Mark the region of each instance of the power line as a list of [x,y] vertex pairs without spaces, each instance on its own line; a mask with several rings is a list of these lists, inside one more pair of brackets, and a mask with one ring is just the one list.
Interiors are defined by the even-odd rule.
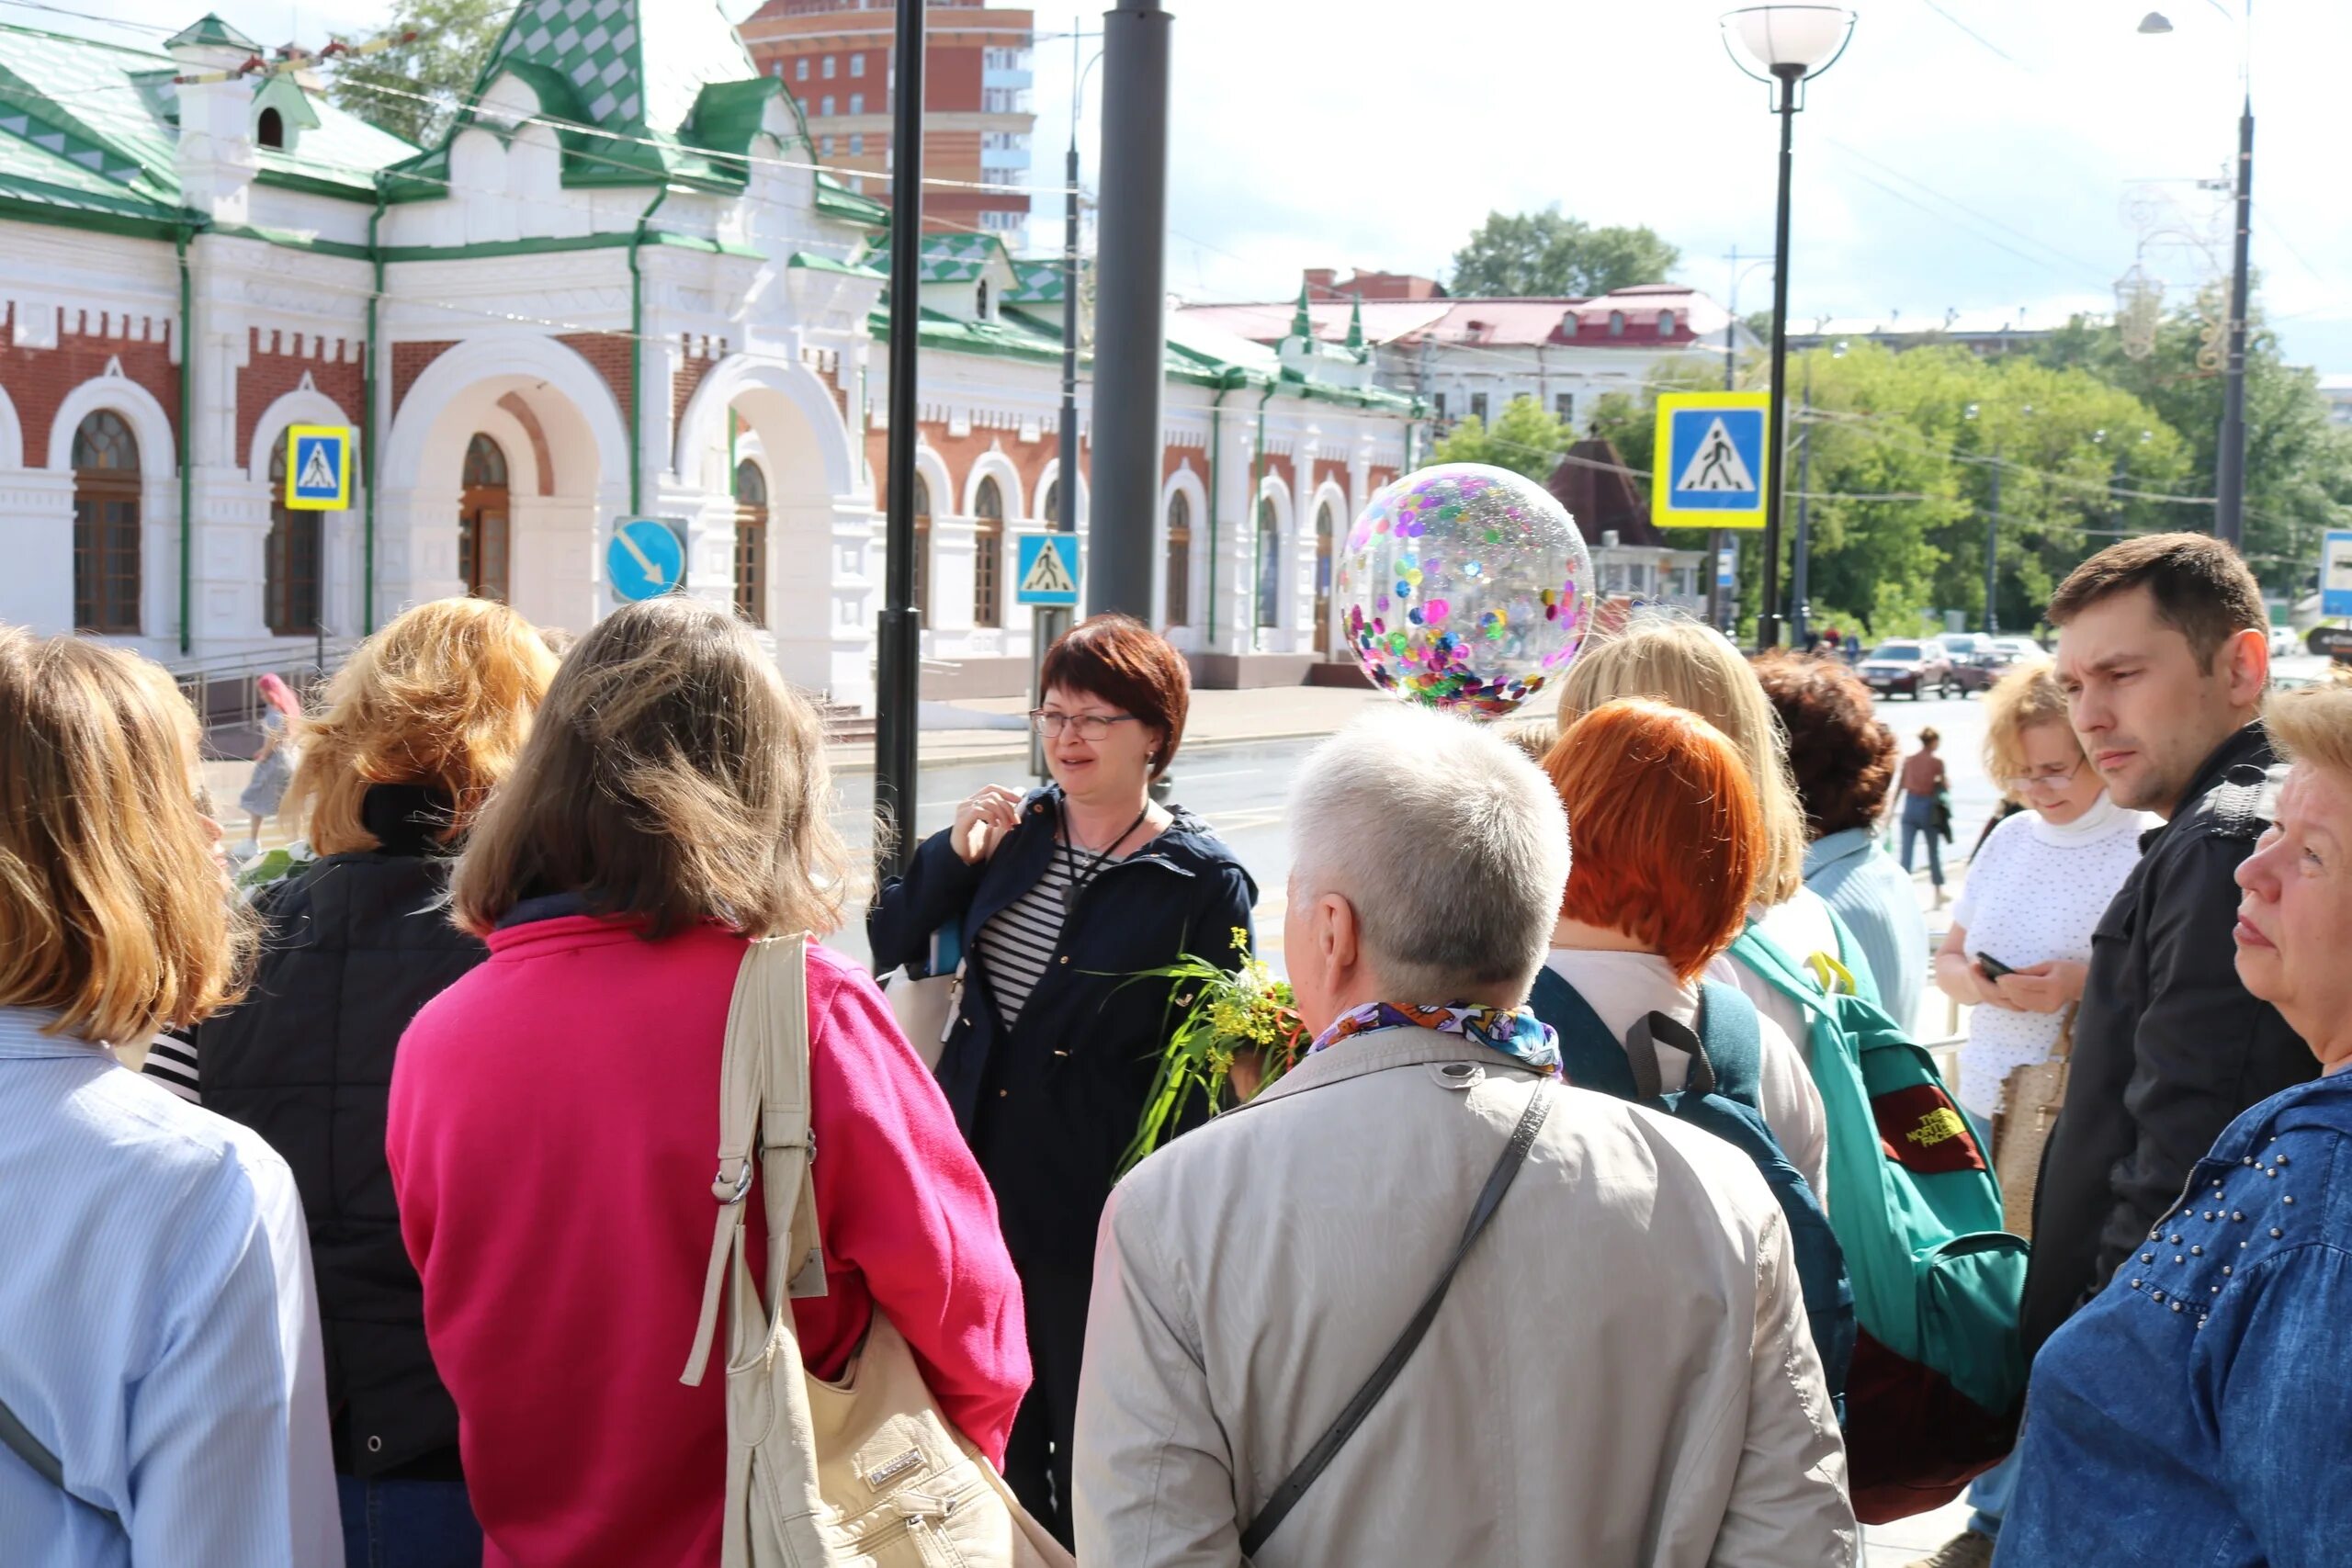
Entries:
[[1995,55],[2009,63],[2031,73],[2030,68],[1993,43],[1934,0],[1922,0],[1929,9]]
[[[1998,230],[2038,249],[2107,283],[2104,268],[2081,257],[2062,251],[2032,234],[1973,208],[1833,136],[1827,139],[1832,146],[1848,156],[1864,163],[1967,216],[1976,222]],[[2044,266],[2049,264],[2029,256],[2020,257]],[[1999,247],[2019,254],[2005,244]],[[1948,214],[1934,213],[1950,220]]]

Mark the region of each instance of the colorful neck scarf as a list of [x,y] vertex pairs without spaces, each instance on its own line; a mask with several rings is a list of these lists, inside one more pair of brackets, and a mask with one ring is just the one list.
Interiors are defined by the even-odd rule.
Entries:
[[1558,1075],[1562,1063],[1555,1032],[1528,1008],[1511,1009],[1460,1004],[1435,1006],[1408,1006],[1373,1001],[1337,1018],[1307,1048],[1310,1055],[1351,1036],[1390,1028],[1411,1027],[1458,1034],[1550,1074]]

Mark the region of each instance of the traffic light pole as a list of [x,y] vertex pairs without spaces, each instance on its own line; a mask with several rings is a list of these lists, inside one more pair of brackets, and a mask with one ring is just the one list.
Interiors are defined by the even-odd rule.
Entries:
[[897,6],[889,305],[885,604],[878,626],[875,800],[879,821],[877,879],[904,872],[915,846],[920,663],[920,612],[914,604],[916,448],[920,438],[917,390],[922,236],[922,110],[926,6],[910,4]]

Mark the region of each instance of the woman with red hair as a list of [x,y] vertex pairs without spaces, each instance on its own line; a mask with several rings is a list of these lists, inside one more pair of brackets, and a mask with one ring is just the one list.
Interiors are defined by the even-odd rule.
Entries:
[[[1660,1092],[1681,1089],[1692,1058],[1674,1042],[1699,1029],[1702,971],[1741,932],[1770,848],[1754,784],[1740,753],[1718,729],[1689,711],[1644,698],[1605,702],[1575,721],[1544,761],[1566,809],[1573,849],[1570,874],[1546,965],[1583,998],[1611,1034],[1633,1049],[1638,1033],[1654,1052]],[[1817,1196],[1826,1193],[1826,1117],[1804,1055],[1780,1026],[1760,1015],[1759,1111],[1782,1150]],[[1717,987],[1719,1001],[1753,1007],[1728,987]]]

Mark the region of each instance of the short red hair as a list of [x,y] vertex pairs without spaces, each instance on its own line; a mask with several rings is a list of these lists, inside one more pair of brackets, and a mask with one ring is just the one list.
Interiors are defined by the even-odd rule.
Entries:
[[1571,866],[1561,914],[1586,924],[1622,931],[1666,958],[1680,980],[1694,978],[1741,931],[1768,848],[1756,792],[1739,750],[1719,730],[1688,711],[1646,699],[1620,699],[1592,709],[1564,733],[1544,762],[1566,811],[1572,846]]
[[1136,717],[1158,736],[1152,778],[1165,774],[1182,739],[1189,708],[1190,677],[1186,659],[1164,638],[1131,616],[1109,612],[1083,620],[1053,644],[1042,663],[1039,694],[1057,688],[1099,699]]

